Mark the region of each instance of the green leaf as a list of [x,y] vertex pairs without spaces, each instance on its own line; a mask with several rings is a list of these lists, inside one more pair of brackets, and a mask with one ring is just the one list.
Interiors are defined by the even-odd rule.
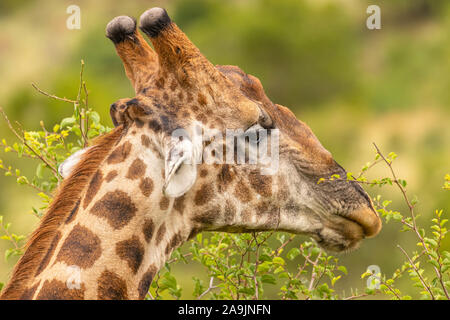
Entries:
[[338,267],[337,269],[342,272],[346,275],[348,274],[347,269],[345,266],[338,266]]
[[69,118],[65,118],[61,121],[60,126],[62,128],[64,128],[75,124],[76,123],[76,119],[73,117],[67,117]]
[[273,258],[272,262],[276,264],[284,265],[285,264],[285,260],[283,258],[279,257],[274,257],[276,258]]
[[95,137],[99,135],[99,132],[95,129],[90,129],[87,134],[87,137],[90,139]]
[[276,284],[276,280],[275,277],[269,274],[265,274],[267,275],[262,275],[261,280],[263,283]]
[[270,268],[272,264],[272,262],[268,261],[267,261],[263,262],[264,263],[258,265],[257,271],[260,272],[265,272],[269,271]]
[[36,169],[36,175],[39,179],[43,179],[43,175],[44,169],[46,166],[43,162],[39,163]]
[[286,257],[290,260],[292,260],[300,254],[300,249],[295,247],[296,248],[292,248],[287,254]]
[[17,178],[17,183],[22,185],[29,184],[29,183],[28,179],[24,176],[21,176]]
[[93,122],[91,123],[98,124],[100,123],[100,117],[98,113],[94,111],[90,111],[89,114],[89,119]]
[[335,282],[341,278],[341,275],[334,277],[333,278],[331,281],[331,285],[334,286]]
[[14,250],[12,249],[7,249],[5,252],[5,260],[9,260],[8,259],[14,252]]
[[439,263],[435,260],[431,259],[427,261],[434,266],[439,269],[440,268]]
[[280,266],[274,270],[275,275],[276,274],[284,271],[285,270],[283,266]]
[[241,293],[249,295],[253,295],[255,291],[254,288],[248,287],[241,287],[243,288],[239,288],[238,292]]
[[429,238],[424,238],[425,243],[427,243],[431,245],[436,248],[438,246],[437,242],[433,239]]

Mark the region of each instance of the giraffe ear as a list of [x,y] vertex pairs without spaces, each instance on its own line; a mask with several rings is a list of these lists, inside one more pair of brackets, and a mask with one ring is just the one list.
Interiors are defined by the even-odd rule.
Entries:
[[90,147],[79,150],[67,158],[64,162],[59,165],[58,170],[59,174],[64,178],[66,178],[71,174],[73,170],[77,165],[80,161],[82,157],[91,147]]
[[196,180],[197,176],[197,168],[195,158],[195,152],[193,143],[188,139],[175,139],[178,141],[169,148],[165,155],[165,182],[163,190],[166,196],[175,198],[183,195],[192,187]]

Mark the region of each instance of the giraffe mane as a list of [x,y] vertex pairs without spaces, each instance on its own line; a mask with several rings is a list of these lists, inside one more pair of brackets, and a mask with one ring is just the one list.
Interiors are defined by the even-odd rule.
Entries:
[[30,236],[25,247],[25,252],[16,265],[13,271],[10,281],[1,294],[0,299],[20,299],[36,272],[40,264],[43,260],[59,227],[63,224],[69,214],[79,200],[84,190],[92,176],[109,153],[112,148],[119,141],[124,130],[122,126],[118,126],[111,132],[96,139],[93,146],[85,153],[70,175],[61,184],[56,191],[54,199],[41,220],[38,228]]

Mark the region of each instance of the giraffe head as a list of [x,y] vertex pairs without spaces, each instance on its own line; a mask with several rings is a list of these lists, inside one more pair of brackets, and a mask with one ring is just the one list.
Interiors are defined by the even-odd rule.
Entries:
[[[163,172],[159,178],[163,197],[175,201],[165,214],[182,213],[192,225],[192,234],[202,230],[215,230],[231,232],[246,232],[258,230],[279,230],[309,235],[327,250],[342,251],[356,248],[362,239],[376,235],[381,230],[381,222],[368,196],[357,183],[338,180],[318,183],[319,178],[327,178],[334,174],[346,177],[346,172],[321,144],[307,125],[297,119],[288,108],[272,103],[267,97],[259,80],[232,66],[213,66],[171,20],[163,8],[151,8],[140,16],[140,28],[149,38],[154,48],[150,47],[137,30],[136,19],[126,16],[115,17],[107,26],[106,35],[114,44],[136,93],[133,99],[121,99],[111,106],[110,112],[115,126],[122,125],[126,136],[140,137],[134,147],[143,149],[142,154],[151,150],[160,163],[153,162],[147,165],[161,166]],[[268,149],[269,162],[251,162],[252,155],[264,148]],[[232,132],[235,136],[227,139]]]

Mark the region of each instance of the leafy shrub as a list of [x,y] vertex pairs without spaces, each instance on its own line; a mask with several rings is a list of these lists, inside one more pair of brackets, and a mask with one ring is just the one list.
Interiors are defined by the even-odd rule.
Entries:
[[[359,292],[350,288],[350,295],[340,294],[335,290],[335,284],[348,274],[346,267],[339,264],[338,258],[325,252],[312,241],[306,241],[295,247],[284,250],[294,239],[295,235],[279,232],[258,232],[238,234],[218,233],[201,233],[187,244],[175,251],[155,278],[146,299],[159,299],[168,295],[176,299],[181,298],[182,290],[172,272],[172,266],[177,263],[198,263],[204,268],[210,280],[206,283],[197,277],[193,277],[194,287],[193,296],[198,299],[206,298],[219,299],[263,299],[266,286],[276,284],[280,285],[278,294],[281,299],[355,299],[366,297],[401,299],[450,299],[450,252],[441,249],[442,241],[447,233],[443,210],[436,210],[430,230],[426,231],[418,223],[419,216],[414,212],[418,200],[408,198],[406,180],[398,178],[393,166],[397,154],[391,153],[385,156],[375,144],[375,159],[364,166],[358,176],[348,172],[347,177],[331,176],[330,180],[342,179],[353,180],[371,187],[396,186],[409,209],[406,214],[390,209],[391,201],[378,195],[373,200],[377,210],[387,223],[394,222],[401,226],[401,231],[413,233],[417,240],[417,249],[410,253],[398,244],[399,253],[404,254],[405,260],[392,276],[366,271],[360,278],[370,278],[370,286]],[[18,141],[11,144],[2,138],[3,152],[13,152],[20,158],[26,158],[36,169],[33,177],[23,176],[19,168],[14,168],[0,160],[0,168],[6,177],[16,178],[17,184],[34,188],[42,200],[40,208],[32,208],[34,214],[39,218],[52,200],[51,193],[62,179],[57,168],[68,156],[88,145],[89,140],[110,130],[107,126],[101,124],[100,116],[88,106],[88,91],[83,80],[83,61],[80,76],[80,86],[75,100],[59,97],[45,92],[33,85],[40,92],[50,98],[65,102],[73,105],[73,115],[53,125],[50,131],[40,122],[41,131],[27,131],[11,124],[4,111],[0,109],[6,122]],[[11,246],[5,253],[5,258],[22,255],[25,236],[13,234],[10,223],[5,223],[0,215],[0,229],[1,239],[9,241]],[[386,165],[390,172],[390,176],[371,180],[366,179],[366,173],[376,165]],[[407,274],[411,285],[407,292],[401,292],[397,285],[399,279]],[[446,175],[443,188],[450,191],[450,175]]]

